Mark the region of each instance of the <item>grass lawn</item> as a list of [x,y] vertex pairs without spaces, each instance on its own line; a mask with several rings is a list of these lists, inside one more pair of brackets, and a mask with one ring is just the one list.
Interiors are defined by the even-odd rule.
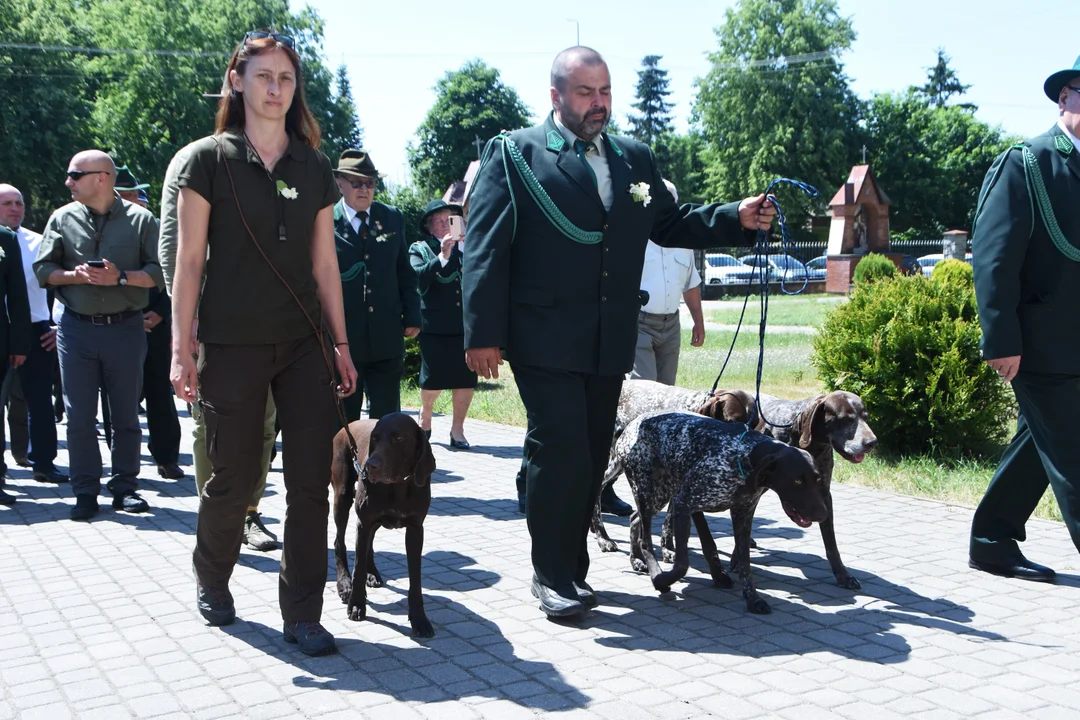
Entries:
[[[951,462],[918,456],[895,459],[872,454],[858,466],[837,458],[834,475],[836,481],[973,507],[981,498],[996,466],[996,460]],[[761,392],[792,399],[810,396],[824,391],[811,363],[811,336],[777,332],[766,336],[766,350]],[[710,389],[731,344],[732,332],[707,332],[705,345],[701,348],[691,348],[689,331],[684,331],[677,383],[680,387]],[[526,416],[508,364],[503,364],[498,380],[480,382],[469,414],[471,418],[521,427],[526,425]],[[755,325],[740,334],[735,350],[720,383],[719,388],[754,390],[757,356],[757,329]],[[807,298],[786,298],[770,307],[770,319],[779,324],[804,324],[797,322],[784,322],[772,311],[784,306],[788,318],[821,316],[830,305]],[[1036,511],[1036,517],[1061,521],[1060,512],[1052,493],[1046,493]],[[402,384],[402,406],[420,407],[420,389]],[[435,412],[450,414],[450,392],[444,392],[436,403]]]
[[[778,293],[770,294],[769,305],[769,323],[778,325],[819,327],[830,310],[847,299],[841,296],[819,294],[790,296]],[[706,322],[735,325],[738,321],[745,296],[729,298],[722,308],[709,310],[705,314]],[[744,328],[748,322],[756,329],[760,318],[760,299],[755,295],[750,298],[744,319]]]

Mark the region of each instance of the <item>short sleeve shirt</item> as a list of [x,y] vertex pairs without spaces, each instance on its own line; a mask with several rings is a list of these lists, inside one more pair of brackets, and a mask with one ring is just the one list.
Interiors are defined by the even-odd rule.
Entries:
[[311,246],[317,213],[338,201],[339,193],[328,158],[294,137],[272,173],[267,171],[255,151],[242,136],[227,132],[195,142],[177,177],[179,187],[193,190],[211,204],[205,283],[199,307],[199,340],[210,344],[273,344],[295,340],[314,333],[311,322],[320,328],[322,317],[312,265]]

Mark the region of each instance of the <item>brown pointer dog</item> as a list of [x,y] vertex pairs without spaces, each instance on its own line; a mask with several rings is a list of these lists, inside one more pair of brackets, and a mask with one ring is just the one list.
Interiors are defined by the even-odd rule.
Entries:
[[[374,563],[373,538],[378,527],[406,528],[405,539],[409,580],[408,613],[413,635],[430,638],[436,634],[424,610],[421,580],[421,568],[423,545],[423,523],[429,509],[431,497],[430,478],[436,467],[430,444],[414,420],[404,413],[391,413],[378,420],[359,420],[348,425],[358,445],[358,456],[354,464],[344,428],[338,432],[334,441],[331,483],[334,494],[334,516],[336,527],[335,549],[338,595],[347,606],[349,619],[359,621],[366,617],[366,587],[380,587],[383,581]],[[358,520],[354,575],[350,578],[344,539],[354,495]]]

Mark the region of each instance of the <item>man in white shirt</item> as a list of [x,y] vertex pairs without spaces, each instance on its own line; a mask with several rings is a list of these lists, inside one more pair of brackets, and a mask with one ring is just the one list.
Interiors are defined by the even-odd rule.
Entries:
[[65,483],[69,478],[53,465],[57,454],[57,436],[52,393],[56,355],[56,329],[52,326],[47,291],[39,285],[32,268],[42,236],[20,226],[24,218],[25,208],[21,191],[10,185],[0,183],[0,223],[16,233],[20,246],[30,308],[31,334],[38,341],[32,341],[27,359],[17,370],[29,413],[30,442],[28,456],[33,472],[34,479],[40,482]]
[[[661,247],[650,240],[647,244],[640,288],[648,294],[648,300],[639,313],[638,336],[631,378],[657,381],[669,385],[675,385],[681,340],[680,300],[685,301],[693,320],[691,346],[698,347],[703,345],[705,334],[701,303],[701,279],[694,262],[694,251],[686,249]],[[677,190],[671,182],[665,179],[664,183],[677,203]]]

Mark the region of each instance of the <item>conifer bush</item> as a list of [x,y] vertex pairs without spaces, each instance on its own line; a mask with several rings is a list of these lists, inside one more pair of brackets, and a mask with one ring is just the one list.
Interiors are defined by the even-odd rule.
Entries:
[[959,287],[974,288],[973,267],[966,262],[956,259],[948,259],[936,264],[931,274],[931,279],[937,282],[943,282],[955,285]]
[[934,280],[920,276],[900,276],[857,284],[850,301],[830,312],[813,344],[812,362],[828,390],[845,390],[861,395],[882,449],[891,453],[948,456],[978,456],[992,451],[993,444],[1005,440],[1014,411],[1012,392],[981,359],[979,345],[981,334],[972,284],[951,281],[964,271],[946,270]]
[[878,253],[869,253],[856,265],[853,275],[853,281],[856,285],[868,283],[881,279],[894,277],[898,272],[896,265],[887,257]]

